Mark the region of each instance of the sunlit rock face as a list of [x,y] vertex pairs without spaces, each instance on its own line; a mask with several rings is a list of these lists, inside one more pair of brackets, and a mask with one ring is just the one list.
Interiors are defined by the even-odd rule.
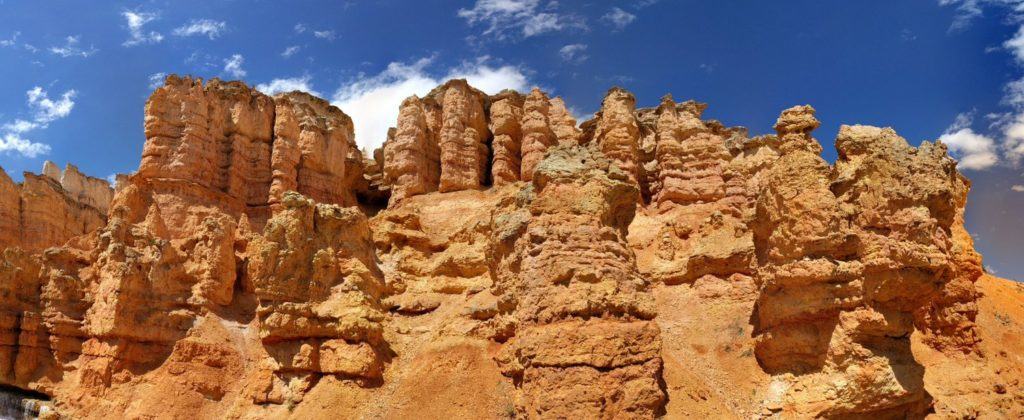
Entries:
[[530,181],[535,167],[549,147],[558,143],[577,144],[580,133],[560,98],[551,99],[537,88],[527,95],[507,90],[491,97],[472,87],[463,80],[452,80],[434,89],[422,99],[414,95],[402,102],[394,136],[389,136],[383,147],[384,184],[391,189],[390,202],[394,204],[408,197],[436,191],[445,192],[481,189],[494,185],[503,185],[521,180]]
[[45,161],[41,175],[26,172],[22,183],[15,183],[0,167],[0,247],[18,246],[26,250],[38,251],[50,246],[59,245],[74,237],[93,231],[103,225],[113,196],[113,190],[107,181],[82,174],[75,166],[68,164],[63,172],[51,161]]
[[328,102],[298,91],[270,97],[240,83],[170,76],[147,102],[143,157],[137,173],[118,176],[116,186],[51,163],[19,184],[0,175],[0,383],[47,404],[45,412],[75,418],[105,418],[113,411],[130,418],[848,418],[955,418],[1024,416],[1024,360],[1023,288],[984,274],[963,221],[969,184],[939,142],[911,146],[888,127],[842,126],[836,140],[837,162],[826,162],[812,133],[820,125],[810,105],[783,110],[772,134],[757,136],[703,117],[707,104],[664,97],[652,108],[621,87],[608,90],[595,116],[578,124],[563,101],[537,89],[486,94],[460,79],[404,100],[383,147],[366,156],[357,149],[351,118]]

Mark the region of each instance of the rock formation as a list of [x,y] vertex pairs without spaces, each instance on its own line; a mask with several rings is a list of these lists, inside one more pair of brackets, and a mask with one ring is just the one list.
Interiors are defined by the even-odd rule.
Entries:
[[[297,191],[324,203],[355,205],[355,188],[362,176],[362,157],[354,141],[353,126],[349,117],[323,100],[301,92],[290,92],[271,98],[238,82],[204,81],[173,76],[168,77],[165,85],[154,92],[146,106],[145,142],[142,161],[132,183],[136,188],[118,196],[124,200],[140,200],[157,205],[173,237],[185,233],[179,228],[190,225],[184,219],[201,212],[218,211],[237,217],[244,213],[257,228],[263,225],[286,191]],[[141,214],[136,214],[133,221],[137,221]]]
[[548,148],[557,143],[574,144],[579,141],[580,132],[560,99],[551,100],[537,88],[525,97],[517,92],[505,91],[491,97],[471,87],[463,80],[453,80],[433,90],[423,99],[413,96],[402,102],[395,133],[384,143],[384,184],[391,188],[390,202],[394,204],[408,197],[435,191],[446,192],[482,188],[492,184],[501,185],[521,180],[530,181],[533,170]]
[[92,231],[104,225],[114,189],[104,180],[86,176],[70,163],[63,172],[53,162],[45,161],[42,175],[25,172],[23,183],[17,184],[0,168],[0,248],[17,246],[25,250],[36,251],[52,246],[60,245],[72,238]]
[[257,385],[259,390],[253,401],[257,403],[281,403],[288,399],[301,400],[301,393],[319,378],[310,374],[330,374],[369,380],[380,380],[386,346],[382,333],[383,312],[380,300],[385,291],[382,275],[376,265],[365,215],[356,209],[319,204],[294,192],[286,192],[281,203],[284,208],[269,221],[263,235],[254,235],[246,248],[247,279],[258,302],[259,336],[274,360],[274,376],[266,375],[268,383]]
[[517,382],[517,415],[526,418],[650,418],[661,412],[665,397],[657,381],[661,366],[660,343],[653,302],[647,284],[639,275],[624,235],[632,219],[638,192],[629,177],[600,153],[577,147],[562,147],[552,150],[538,166],[529,189],[505,212],[494,220],[491,263],[496,279],[493,290],[500,303],[496,322],[506,324],[511,338],[500,335],[495,338],[507,341],[498,360],[503,371]]
[[117,186],[47,163],[41,175],[26,174],[20,185],[0,175],[0,380],[7,395],[46,417],[104,418],[113,412],[128,418],[876,418],[1012,418],[1024,416],[1024,287],[986,275],[963,223],[969,185],[940,142],[912,147],[891,129],[843,125],[836,140],[837,162],[826,163],[812,132],[820,125],[810,105],[783,110],[772,134],[750,137],[745,129],[702,118],[706,104],[664,97],[656,108],[637,108],[637,98],[620,87],[609,90],[594,118],[577,125],[563,101],[539,90],[485,94],[459,79],[405,100],[382,148],[365,157],[356,147],[351,118],[325,101],[297,91],[269,97],[240,83],[170,76],[146,103],[145,144],[139,172],[117,178]]

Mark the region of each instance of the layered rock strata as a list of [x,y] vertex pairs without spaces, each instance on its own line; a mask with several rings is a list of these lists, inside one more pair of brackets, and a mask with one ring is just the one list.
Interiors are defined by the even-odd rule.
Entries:
[[319,204],[294,192],[287,192],[282,201],[283,209],[269,221],[263,235],[254,235],[247,245],[246,278],[257,300],[256,315],[259,321],[259,336],[274,360],[273,377],[267,376],[264,384],[259,384],[254,403],[278,403],[301,400],[301,396],[323,373],[373,382],[380,380],[387,348],[382,332],[383,311],[381,299],[385,292],[383,277],[376,265],[366,216],[356,208]]
[[517,414],[525,418],[650,418],[662,412],[665,396],[658,383],[661,366],[659,333],[648,283],[640,277],[624,234],[633,217],[638,192],[629,177],[601,154],[579,146],[552,150],[537,168],[532,181],[512,205],[493,220],[491,263],[496,280],[492,291],[499,299],[499,315],[492,321],[504,324],[510,337],[499,335],[495,338],[507,341],[498,360],[505,374],[514,378],[517,385]]
[[560,143],[574,144],[579,142],[580,132],[561,99],[550,99],[537,88],[525,97],[517,92],[505,91],[491,97],[471,87],[463,80],[453,80],[433,90],[423,98],[413,96],[402,102],[394,136],[390,135],[384,144],[383,159],[384,184],[391,190],[390,202],[394,204],[408,197],[435,191],[448,192],[480,188],[530,179],[533,169],[550,146]]
[[35,251],[61,244],[74,237],[88,233],[104,225],[107,213],[114,191],[105,180],[84,175],[75,166],[68,164],[63,172],[53,162],[45,161],[42,175],[25,172],[23,183],[17,184],[0,168],[0,248],[15,246],[31,251]]
[[200,79],[168,76],[165,85],[154,92],[146,106],[145,142],[142,161],[132,181],[137,190],[119,196],[126,200],[143,200],[158,205],[173,237],[184,234],[179,228],[197,204],[237,217],[244,213],[257,228],[263,225],[285,191],[297,191],[325,203],[355,205],[355,186],[362,178],[362,157],[354,141],[353,126],[349,117],[323,100],[301,92],[286,93],[271,98],[238,82],[224,82],[214,79],[205,83]]
[[[959,219],[956,204],[966,193],[967,185],[942,147],[926,142],[915,150],[891,130],[862,126],[842,126],[836,144],[840,159],[832,168],[817,155],[820,149],[809,134],[818,125],[811,107],[797,107],[784,112],[775,127],[783,141],[783,154],[770,170],[758,201],[758,224],[755,237],[759,260],[758,277],[761,287],[756,314],[758,333],[756,353],[763,366],[771,372],[813,373],[799,378],[791,396],[797,403],[790,409],[797,416],[896,415],[910,417],[923,416],[931,402],[923,383],[924,369],[912,355],[910,336],[925,313],[939,301],[943,287],[957,276],[953,224]],[[971,333],[971,314],[965,314],[964,325],[956,334]]]

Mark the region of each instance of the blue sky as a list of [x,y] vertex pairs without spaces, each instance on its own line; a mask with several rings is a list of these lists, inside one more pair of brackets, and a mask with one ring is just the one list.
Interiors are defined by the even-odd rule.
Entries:
[[161,74],[172,73],[243,80],[267,92],[297,88],[312,91],[338,105],[356,121],[358,143],[369,148],[379,145],[397,114],[397,104],[407,95],[425,92],[448,77],[465,77],[485,91],[538,86],[563,97],[576,115],[584,118],[596,110],[606,89],[617,84],[636,93],[640,106],[653,106],[666,93],[711,104],[705,116],[749,128],[753,134],[768,133],[780,110],[796,104],[813,104],[823,125],[816,133],[829,161],[836,159],[832,143],[841,123],[892,126],[913,144],[942,137],[961,160],[961,168],[973,181],[967,223],[990,269],[1003,277],[1024,278],[1024,112],[1024,73],[1024,0],[851,1],[829,0],[716,2],[672,0],[571,1],[529,0],[405,1],[78,1],[0,0],[0,165],[18,181],[23,170],[38,171],[44,160],[77,164],[85,173],[100,176],[136,170],[143,143],[143,104]]

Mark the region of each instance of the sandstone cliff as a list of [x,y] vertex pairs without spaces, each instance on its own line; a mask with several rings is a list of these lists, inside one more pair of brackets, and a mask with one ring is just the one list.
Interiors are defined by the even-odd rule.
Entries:
[[23,183],[17,184],[0,168],[0,242],[0,248],[16,246],[29,251],[38,251],[51,246],[61,245],[71,238],[93,231],[103,225],[113,196],[113,188],[104,180],[83,175],[75,166],[68,164],[63,172],[52,162],[46,161],[41,175],[25,172]]
[[118,179],[116,193],[70,167],[61,174],[50,165],[20,185],[0,178],[0,338],[0,381],[27,399],[47,400],[40,415],[103,419],[113,411],[129,418],[811,418],[1007,418],[1024,416],[1024,288],[986,275],[962,222],[969,185],[939,142],[913,147],[889,128],[843,126],[836,141],[840,160],[829,165],[812,133],[819,126],[813,107],[801,105],[781,112],[773,134],[750,137],[745,129],[703,119],[704,104],[664,97],[656,108],[639,108],[631,92],[611,88],[594,118],[577,125],[561,100],[538,90],[487,95],[459,79],[405,100],[383,147],[366,157],[356,148],[351,118],[321,99],[297,92],[268,97],[242,84],[171,76],[147,102],[144,151],[138,173]]

